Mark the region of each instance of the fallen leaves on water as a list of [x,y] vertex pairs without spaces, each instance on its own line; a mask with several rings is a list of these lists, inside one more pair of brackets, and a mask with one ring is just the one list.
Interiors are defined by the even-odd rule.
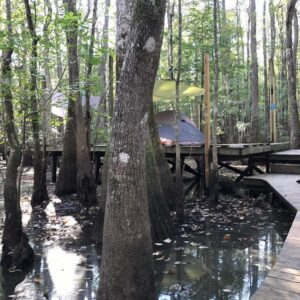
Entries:
[[168,275],[175,275],[176,274],[175,270],[171,269],[168,270],[163,272],[163,274]]
[[223,240],[228,241],[226,240],[231,240],[231,234],[225,234],[223,238]]
[[43,281],[41,277],[40,276],[36,276],[33,281],[35,282],[33,283],[41,284]]
[[173,264],[176,265],[183,265],[187,264],[187,262],[179,261],[177,261]]
[[172,241],[172,240],[168,238],[168,239],[163,240],[164,243],[171,243]]

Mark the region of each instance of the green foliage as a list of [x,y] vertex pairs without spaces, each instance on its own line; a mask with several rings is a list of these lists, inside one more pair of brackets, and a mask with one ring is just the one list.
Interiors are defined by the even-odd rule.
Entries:
[[[112,15],[110,22],[109,41],[102,37],[101,20],[104,16],[104,7],[99,6],[99,13],[98,32],[95,37],[94,56],[90,61],[93,66],[93,71],[88,83],[86,83],[86,65],[89,60],[88,53],[91,24],[91,14],[86,17],[86,6],[80,7],[77,14],[66,13],[62,1],[58,0],[58,7],[50,0],[52,7],[52,17],[48,17],[43,1],[35,1],[31,3],[37,33],[39,38],[38,49],[38,71],[35,75],[38,81],[38,88],[36,92],[38,96],[40,113],[46,109],[45,94],[51,95],[59,92],[67,96],[69,92],[67,71],[60,79],[59,71],[67,70],[67,61],[66,32],[78,28],[78,51],[80,63],[80,93],[84,96],[86,84],[90,85],[92,95],[101,95],[106,89],[99,74],[99,70],[104,57],[108,54],[115,58],[114,50],[105,48],[106,43],[113,46],[115,42]],[[218,126],[227,139],[228,125],[233,116],[235,124],[249,124],[251,114],[250,97],[249,63],[246,56],[246,42],[247,28],[242,27],[247,23],[243,20],[238,25],[237,12],[241,13],[242,19],[247,17],[245,11],[248,1],[240,1],[240,8],[226,9],[226,19],[222,10],[222,1],[219,1],[220,9],[218,16],[219,31],[218,36],[220,77],[219,78],[219,115]],[[213,0],[184,0],[183,5],[182,64],[182,81],[187,84],[201,87],[203,83],[203,57],[205,53],[210,53],[211,87],[213,86],[214,63],[213,56]],[[12,0],[13,36],[13,44],[14,50],[12,67],[13,75],[12,89],[17,127],[20,131],[24,111],[29,113],[29,74],[31,46],[31,39],[27,26],[23,1]],[[272,9],[275,13],[277,33],[276,38],[275,68],[277,85],[276,92],[278,99],[278,126],[282,137],[288,137],[288,118],[286,65],[284,60],[285,48],[285,23],[286,1],[277,1]],[[168,27],[165,31],[158,79],[168,79]],[[203,99],[191,97],[181,100],[181,110],[193,118],[198,114],[196,107],[203,104]],[[4,10],[0,17],[0,52],[7,49],[9,44],[7,36]],[[175,4],[175,13],[173,21],[174,75],[177,70],[177,54],[178,12]],[[99,127],[95,120],[97,113],[93,111],[92,130],[92,135],[97,134],[102,141],[106,140],[108,136],[108,126]],[[263,95],[263,70],[262,65],[259,72],[260,92],[260,122],[264,125],[265,111]],[[46,92],[43,88],[46,67],[48,67],[51,79],[52,89]],[[172,102],[163,102],[154,103],[157,110],[172,109]],[[54,118],[50,126],[54,128],[62,126],[59,120]],[[1,119],[0,141],[3,138],[3,116]],[[268,34],[268,55],[270,51],[270,38]],[[262,55],[262,49],[258,48],[258,56]],[[0,5],[4,8],[4,0],[0,0]],[[44,32],[46,22],[49,27]],[[211,90],[211,100],[215,96]],[[267,30],[269,30],[269,25],[267,20]],[[102,119],[107,119],[103,114]],[[224,1],[228,5],[230,1]]]

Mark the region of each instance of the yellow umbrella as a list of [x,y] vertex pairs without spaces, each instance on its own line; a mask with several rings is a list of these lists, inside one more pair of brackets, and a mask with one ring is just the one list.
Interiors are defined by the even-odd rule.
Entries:
[[[163,100],[175,100],[176,98],[176,85],[175,81],[169,80],[156,80],[155,83],[153,97],[154,101]],[[179,94],[180,98],[191,96],[196,96],[203,95],[204,93],[204,89],[194,86],[190,86],[180,82],[179,87]]]

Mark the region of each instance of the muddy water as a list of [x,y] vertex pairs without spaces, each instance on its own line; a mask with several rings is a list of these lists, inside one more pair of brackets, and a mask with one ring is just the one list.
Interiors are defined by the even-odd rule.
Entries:
[[[153,254],[159,300],[198,299],[248,299],[262,282],[267,273],[275,263],[293,218],[292,213],[282,206],[272,207],[265,201],[258,201],[246,191],[234,195],[222,194],[220,204],[215,209],[208,209],[205,198],[198,194],[187,195],[186,216],[185,223],[177,227],[176,237],[154,244]],[[89,239],[92,226],[90,219],[95,216],[95,210],[85,214],[79,214],[79,208],[74,196],[64,201],[52,195],[52,199],[45,211],[32,212],[25,192],[22,201],[22,208],[25,213],[23,222],[36,254],[35,264],[25,274],[18,270],[2,273],[0,299],[60,299],[64,300],[83,299],[95,299],[99,282],[99,266],[101,262],[101,249]]]

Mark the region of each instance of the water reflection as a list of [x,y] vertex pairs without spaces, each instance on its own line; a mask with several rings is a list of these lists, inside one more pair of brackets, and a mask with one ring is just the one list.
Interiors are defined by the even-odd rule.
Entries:
[[[218,235],[213,234],[199,236],[195,235],[191,235],[185,238],[180,237],[176,238],[172,246],[171,250],[165,249],[163,244],[160,250],[161,255],[164,256],[170,255],[164,260],[168,262],[163,272],[162,280],[159,286],[160,292],[158,298],[159,300],[198,299],[248,299],[261,284],[263,280],[276,261],[276,257],[280,252],[282,245],[284,232],[286,228],[275,227],[266,225],[264,228],[260,228],[256,233],[251,235],[250,243],[237,243],[234,241],[225,241],[218,236],[227,233],[221,229]],[[161,263],[158,257],[155,262],[157,266]]]
[[[236,196],[235,201],[230,200],[234,210],[221,209],[217,210],[212,218],[209,211],[201,206],[204,199],[200,200],[199,195],[194,188],[193,195],[198,201],[189,203],[187,198],[187,206],[190,212],[184,224],[178,228],[178,233],[175,239],[155,244],[153,256],[155,266],[158,300],[215,299],[248,299],[261,284],[268,271],[272,268],[280,251],[285,237],[291,223],[291,214],[283,208],[259,210],[251,216],[241,210],[247,206],[244,196]],[[89,220],[90,216],[79,215],[72,198],[69,202],[62,202],[55,196],[44,211],[32,211],[27,229],[36,254],[36,258],[33,270],[26,275],[22,273],[9,273],[2,277],[2,292],[0,289],[0,299],[6,299],[13,295],[18,299],[89,300],[96,299],[96,294],[99,282],[100,264],[100,247],[94,244],[90,239],[92,226]],[[236,216],[229,216],[233,211],[237,211]],[[229,214],[227,219],[225,213]]]
[[66,300],[77,299],[76,291],[81,291],[83,280],[85,275],[86,259],[81,255],[74,253],[68,252],[64,250],[59,247],[54,247],[49,249],[47,255],[46,253],[49,272],[53,285],[53,289],[51,293],[51,297],[55,299],[61,298]]

